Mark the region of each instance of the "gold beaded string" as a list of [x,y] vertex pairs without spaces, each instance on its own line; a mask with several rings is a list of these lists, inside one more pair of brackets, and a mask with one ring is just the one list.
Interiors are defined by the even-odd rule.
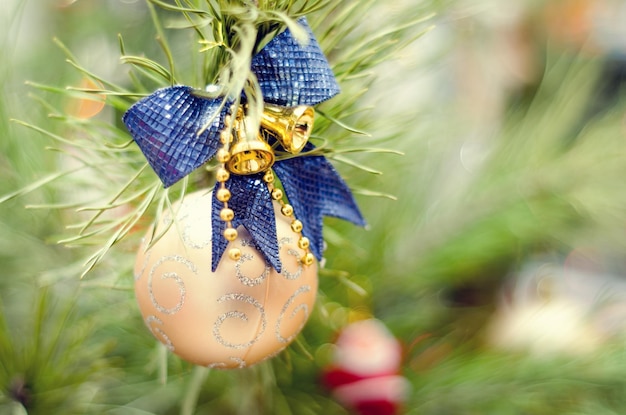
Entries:
[[305,255],[300,260],[303,265],[311,265],[314,261],[314,256],[310,250],[310,242],[308,238],[302,235],[303,225],[301,221],[294,217],[294,211],[292,206],[284,202],[283,197],[283,193],[281,189],[276,187],[274,183],[275,181],[275,177],[271,169],[267,170],[263,178],[271,195],[271,198],[276,201],[281,205],[281,214],[286,217],[291,219],[291,229],[299,235],[298,244],[299,248],[305,251]]
[[[222,147],[217,151],[216,158],[220,165],[216,172],[216,179],[219,185],[216,195],[217,200],[223,203],[223,207],[220,212],[220,219],[224,222],[226,226],[223,232],[223,236],[227,241],[232,242],[237,238],[238,234],[237,230],[233,227],[232,222],[234,218],[234,211],[228,207],[228,202],[231,197],[231,193],[226,187],[226,182],[230,179],[230,174],[226,167],[226,164],[230,158],[229,145],[233,141],[232,128],[232,116],[226,115],[224,122],[225,127],[220,134],[220,140]],[[230,259],[236,261],[241,258],[241,252],[239,248],[231,248],[228,253]]]
[[[232,116],[226,115],[224,122],[225,127],[220,134],[220,142],[223,146],[217,151],[216,158],[220,165],[216,172],[216,179],[219,184],[216,195],[217,200],[223,203],[223,207],[220,212],[220,219],[224,222],[226,226],[223,232],[223,236],[227,241],[232,242],[237,238],[238,234],[237,230],[233,227],[232,222],[234,218],[234,211],[228,207],[228,202],[231,197],[231,193],[226,187],[226,183],[230,177],[230,173],[225,165],[230,159],[229,145],[233,140],[233,133]],[[302,235],[303,225],[301,221],[294,217],[294,211],[292,206],[284,202],[282,190],[275,186],[275,177],[271,169],[267,170],[263,178],[271,195],[271,198],[279,203],[281,207],[281,214],[286,217],[291,219],[291,229],[300,236],[297,244],[299,248],[305,251],[305,255],[299,261],[304,265],[311,265],[314,261],[314,256],[310,250],[310,242],[308,238]],[[240,248],[231,248],[228,253],[230,259],[236,261],[240,259],[242,254]],[[238,111],[234,122],[238,123],[243,115],[241,107],[236,110]]]

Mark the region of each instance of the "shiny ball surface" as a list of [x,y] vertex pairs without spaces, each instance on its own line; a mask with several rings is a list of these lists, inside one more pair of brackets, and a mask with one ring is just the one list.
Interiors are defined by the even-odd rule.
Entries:
[[145,240],[139,250],[135,266],[135,291],[139,307],[146,325],[153,335],[171,351],[186,360],[198,365],[215,368],[240,368],[255,364],[279,353],[298,335],[312,310],[317,292],[317,264],[306,266],[301,263],[306,253],[298,247],[299,236],[291,230],[289,221],[278,213],[280,206],[276,203],[275,208],[282,272],[278,273],[266,263],[262,255],[256,250],[248,232],[240,226],[237,238],[229,244],[227,251],[240,250],[235,260],[224,254],[215,272],[211,272],[211,193],[197,192],[186,196],[181,206],[174,205],[172,211],[177,215],[175,219],[166,213],[153,232],[157,235],[167,229],[162,237],[147,250]]

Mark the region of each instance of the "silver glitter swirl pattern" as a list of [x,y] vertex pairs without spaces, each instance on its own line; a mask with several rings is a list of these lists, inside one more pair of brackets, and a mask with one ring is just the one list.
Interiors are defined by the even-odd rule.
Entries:
[[192,229],[192,225],[186,225],[183,230],[182,238],[185,245],[186,246],[193,249],[203,249],[210,245],[212,241],[212,238],[209,232],[206,232],[207,235],[204,240],[200,241],[194,241],[190,235],[190,230]]
[[293,332],[295,333],[286,338],[281,335],[281,327],[286,313],[289,308],[294,302],[297,296],[311,291],[311,287],[308,285],[303,285],[297,289],[284,305],[277,320],[275,328],[275,334],[278,341],[282,343],[290,343],[302,329],[308,319],[309,313],[309,309],[307,304],[303,303],[296,306],[291,313],[290,318],[294,319],[299,312],[302,311],[304,315],[301,323],[298,329]]
[[250,239],[246,238],[242,238],[241,241],[241,245],[244,247],[255,247],[254,242]]
[[235,264],[235,268],[236,276],[243,285],[251,287],[259,285],[263,283],[271,272],[271,267],[266,263],[265,263],[263,272],[257,277],[251,278],[245,275],[242,270],[242,266],[245,262],[253,260],[255,256],[249,253],[245,253],[241,255],[241,257]]
[[[301,256],[300,252],[293,248],[287,248],[287,254],[296,257],[297,268],[295,272],[288,271],[284,266],[280,274],[281,275],[288,280],[295,280],[299,278],[302,274],[303,270],[303,266],[300,260]],[[279,240],[279,249],[288,244],[292,244],[292,238],[284,237]],[[283,265],[285,262],[283,260]]]
[[223,362],[215,362],[207,365],[205,367],[209,369],[222,369],[227,367],[227,365]]
[[163,325],[163,321],[154,315],[150,315],[145,319],[145,323],[154,336],[158,339],[160,338],[161,343],[165,345],[167,349],[174,353],[175,348],[171,340],[167,335],[160,327],[156,327],[153,324]]
[[177,255],[163,256],[154,264],[149,273],[148,288],[150,298],[152,303],[157,310],[165,314],[171,315],[177,313],[182,307],[184,303],[186,294],[186,289],[182,278],[175,272],[168,272],[161,274],[161,280],[171,279],[175,282],[180,294],[180,298],[177,304],[171,308],[167,308],[160,304],[156,298],[153,289],[153,279],[158,267],[164,263],[172,261],[183,265],[189,269],[192,272],[197,275],[197,270],[195,264],[184,257]]
[[256,299],[250,296],[239,293],[232,293],[224,295],[217,300],[218,303],[222,303],[226,301],[240,301],[254,306],[260,312],[260,326],[254,338],[244,343],[232,343],[223,338],[221,334],[221,327],[224,322],[231,318],[237,318],[248,323],[248,316],[243,312],[234,310],[224,313],[217,318],[213,328],[213,334],[217,342],[226,347],[240,350],[250,347],[258,341],[265,331],[267,324],[266,314],[263,305],[259,303]]
[[230,359],[231,360],[236,363],[237,363],[237,368],[241,369],[242,368],[246,368],[247,366],[247,365],[246,361],[242,359],[237,357],[231,356]]

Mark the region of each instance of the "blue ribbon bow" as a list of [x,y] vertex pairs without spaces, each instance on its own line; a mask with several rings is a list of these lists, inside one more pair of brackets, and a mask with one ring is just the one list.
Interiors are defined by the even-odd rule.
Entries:
[[[123,121],[153,169],[167,188],[213,158],[220,147],[219,134],[224,128],[224,119],[229,109],[222,98],[207,99],[187,86],[174,86],[158,90],[135,104],[123,115]],[[299,22],[308,33],[309,41],[303,45],[296,40],[288,29],[279,34],[251,59],[251,70],[256,75],[265,103],[287,107],[302,105],[312,106],[339,94],[339,88],[327,61],[306,21],[303,17]],[[283,160],[277,160],[272,167],[281,182],[287,198],[293,207],[295,215],[303,224],[302,234],[311,240],[310,250],[317,259],[321,259],[323,250],[323,216],[337,217],[365,227],[365,222],[347,185],[325,157],[305,154],[316,148],[308,142],[301,155]],[[235,229],[241,224],[248,230],[255,246],[265,257],[268,263],[280,273],[281,267],[272,200],[262,173],[244,176],[232,175],[226,184],[232,195],[228,204],[235,214],[232,225]],[[226,238],[213,238],[212,251],[212,269],[215,270],[228,244]],[[220,218],[221,203],[213,195],[212,226],[214,235],[226,225]]]

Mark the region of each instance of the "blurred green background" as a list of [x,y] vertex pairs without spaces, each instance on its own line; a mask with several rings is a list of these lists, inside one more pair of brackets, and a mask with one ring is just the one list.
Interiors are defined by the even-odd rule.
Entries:
[[[63,178],[42,186],[35,185],[67,167],[68,159],[49,147],[47,131],[63,136],[67,131],[62,119],[49,114],[74,111],[79,99],[38,86],[79,86],[83,77],[66,59],[61,43],[86,67],[113,83],[126,83],[128,69],[120,61],[117,33],[123,36],[127,49],[148,56],[160,56],[149,7],[141,0],[5,0],[0,15],[1,82],[0,119],[0,195],[7,195],[0,206],[0,414],[347,414],[320,382],[321,370],[329,363],[335,334],[350,321],[372,315],[384,322],[404,346],[402,373],[412,384],[403,412],[414,414],[626,414],[626,360],[623,353],[626,324],[625,191],[626,164],[623,81],[626,75],[625,7],[621,1],[529,0],[508,4],[493,0],[401,1],[388,4],[345,2],[343,10],[358,9],[353,36],[365,38],[371,28],[390,31],[404,14],[431,18],[402,30],[398,44],[433,25],[425,35],[378,61],[368,81],[345,80],[348,93],[363,92],[356,105],[362,109],[345,119],[370,136],[354,134],[341,138],[350,145],[379,146],[405,154],[357,152],[352,163],[369,166],[374,173],[345,164],[338,166],[355,193],[370,227],[366,230],[328,219],[326,270],[321,273],[318,305],[297,343],[269,362],[245,370],[225,372],[196,368],[165,352],[144,327],[132,293],[132,263],[138,235],[113,247],[99,266],[80,281],[83,263],[98,245],[68,248],[55,242],[72,234],[69,228],[83,214],[72,209],[50,209],[100,186],[96,177]],[[121,112],[113,106],[97,116],[98,122],[119,128]],[[166,28],[178,55],[185,56],[186,37]],[[31,186],[34,190],[14,198],[9,196]]]

